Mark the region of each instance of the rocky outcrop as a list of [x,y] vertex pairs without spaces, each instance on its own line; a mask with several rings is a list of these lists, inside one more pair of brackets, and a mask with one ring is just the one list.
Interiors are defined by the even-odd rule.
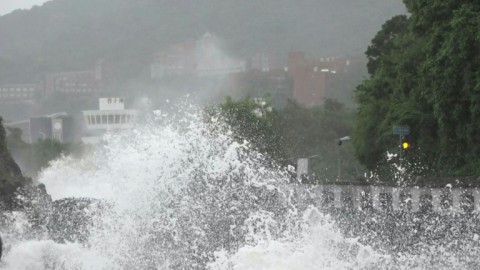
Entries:
[[15,191],[19,188],[27,185],[31,183],[31,179],[23,176],[20,167],[16,164],[9,151],[7,147],[6,136],[6,132],[3,126],[3,121],[0,117],[0,201],[8,206],[12,201]]
[[[23,176],[21,170],[12,157],[7,147],[6,136],[6,132],[2,124],[2,120],[0,117],[0,234],[7,234],[16,235],[15,225],[16,219],[7,218],[12,212],[21,213],[22,218],[28,221],[28,225],[22,231],[21,238],[28,239],[47,237],[58,242],[85,242],[89,234],[89,229],[93,223],[93,217],[101,214],[106,204],[96,200],[84,198],[77,199],[71,198],[53,201],[44,184],[34,185],[31,179]],[[2,244],[0,239],[0,257],[2,252]]]

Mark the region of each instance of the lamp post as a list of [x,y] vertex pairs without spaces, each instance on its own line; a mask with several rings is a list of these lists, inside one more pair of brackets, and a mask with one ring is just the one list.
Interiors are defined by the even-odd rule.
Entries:
[[[341,174],[341,163],[340,154],[340,150],[341,149],[337,148],[337,179],[340,180]],[[349,141],[352,139],[348,136],[344,136],[344,137],[337,139],[336,140],[336,141],[339,147],[340,146],[344,143],[343,142]]]

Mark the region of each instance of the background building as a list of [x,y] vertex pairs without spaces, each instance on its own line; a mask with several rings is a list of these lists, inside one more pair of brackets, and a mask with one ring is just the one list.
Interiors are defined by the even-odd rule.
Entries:
[[306,60],[304,52],[291,52],[288,56],[288,72],[293,80],[293,96],[296,101],[308,107],[316,105],[322,104],[327,97],[329,89],[328,81],[333,79],[338,73],[346,73],[351,62],[347,59],[341,58],[320,58],[320,60]]
[[55,113],[55,114],[33,117],[27,120],[10,123],[5,123],[6,128],[18,128],[22,130],[22,140],[28,143],[34,143],[40,139],[47,139],[56,140],[62,143],[68,143],[77,141],[78,135],[78,129],[75,124],[74,118],[63,112]]
[[91,110],[83,111],[83,127],[84,125],[82,140],[85,143],[95,144],[100,142],[103,136],[107,131],[122,130],[133,128],[136,121],[137,114],[137,110],[129,110],[125,109],[124,99],[117,97],[111,97],[107,98],[99,98],[99,110]]
[[99,92],[103,89],[103,60],[99,60],[96,64],[94,68],[90,70],[67,72],[54,73],[46,75],[45,92],[46,95],[54,95],[57,93],[63,93],[73,95],[90,95],[95,94]]
[[151,65],[151,78],[158,78],[171,76],[188,75],[193,75],[196,67],[195,54],[196,44],[193,40],[192,42],[187,42],[176,44],[171,46],[169,50],[162,52],[155,53],[154,56],[153,62]]
[[36,84],[8,84],[0,86],[0,101],[10,102],[25,101],[33,101],[43,96],[43,88]]
[[234,58],[229,56],[222,50],[221,41],[211,33],[207,33],[196,41],[189,41],[171,46],[169,50],[162,52],[156,53],[151,64],[151,78],[160,78],[174,76],[183,76],[187,75],[204,76],[213,76],[233,74],[247,71],[247,66],[246,61]]
[[250,70],[267,72],[271,70],[277,69],[281,69],[281,67],[279,59],[275,54],[269,52],[261,51],[262,52],[258,52],[251,57],[249,64],[249,68]]

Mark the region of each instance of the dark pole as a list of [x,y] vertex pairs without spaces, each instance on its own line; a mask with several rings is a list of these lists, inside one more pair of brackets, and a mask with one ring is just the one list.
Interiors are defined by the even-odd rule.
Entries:
[[399,146],[398,144],[399,150],[399,159],[401,163],[402,157],[403,148],[402,147],[403,135],[399,135]]

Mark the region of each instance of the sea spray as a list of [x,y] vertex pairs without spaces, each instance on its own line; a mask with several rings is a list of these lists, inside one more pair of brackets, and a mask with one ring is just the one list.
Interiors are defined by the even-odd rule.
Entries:
[[260,269],[268,270],[295,269],[380,269],[389,260],[389,256],[379,254],[371,248],[363,245],[355,239],[346,239],[340,233],[329,216],[321,213],[315,208],[309,207],[305,212],[300,222],[301,228],[298,234],[285,235],[279,238],[272,239],[268,237],[263,239],[258,239],[263,234],[256,233],[253,237],[258,238],[254,243],[247,243],[234,253],[223,251],[215,252],[216,260],[209,264],[209,269],[216,270],[230,269],[235,270]]
[[[221,249],[233,250],[242,245],[247,230],[244,223],[254,212],[269,212],[280,223],[286,221],[291,205],[285,202],[285,197],[281,188],[289,182],[288,173],[264,164],[272,164],[266,157],[252,150],[247,142],[234,141],[227,127],[221,127],[220,121],[209,119],[208,125],[201,112],[188,110],[180,115],[171,115],[158,112],[154,121],[136,129],[119,134],[110,134],[105,137],[105,144],[79,161],[66,158],[55,162],[41,174],[40,181],[45,184],[53,198],[58,200],[68,197],[98,199],[106,204],[101,214],[91,217],[91,225],[85,233],[89,237],[79,247],[94,252],[101,261],[110,263],[106,269],[147,269],[167,266],[172,269],[203,268],[207,262],[212,260],[214,251]],[[67,258],[63,260],[59,269],[77,268],[79,264],[69,265],[68,254],[58,255]],[[10,257],[6,257],[7,268],[11,264]],[[46,245],[35,245],[40,248]]]
[[[437,223],[401,213],[389,222],[396,225],[404,235],[399,239],[405,244],[400,251],[394,242],[383,245],[383,240],[391,236],[392,228],[383,225],[388,224],[389,216],[367,211],[356,214],[341,211],[333,212],[298,203],[294,199],[291,172],[277,166],[267,157],[255,151],[248,142],[235,140],[228,127],[222,124],[222,119],[205,119],[206,115],[190,106],[176,114],[156,112],[149,122],[130,131],[107,134],[103,144],[79,160],[67,157],[56,161],[40,175],[40,179],[54,200],[51,213],[60,213],[61,219],[52,214],[46,228],[47,234],[30,233],[32,226],[25,213],[10,213],[1,228],[6,240],[6,254],[1,269],[180,269],[426,269],[433,265],[436,269],[473,268],[477,267],[478,236],[473,235],[476,222],[462,219],[468,234],[455,224],[455,219],[440,219]],[[450,233],[446,241],[438,241],[439,234],[429,234],[434,227]],[[81,227],[75,225],[80,216],[84,221]],[[78,237],[67,237],[76,233]]]

